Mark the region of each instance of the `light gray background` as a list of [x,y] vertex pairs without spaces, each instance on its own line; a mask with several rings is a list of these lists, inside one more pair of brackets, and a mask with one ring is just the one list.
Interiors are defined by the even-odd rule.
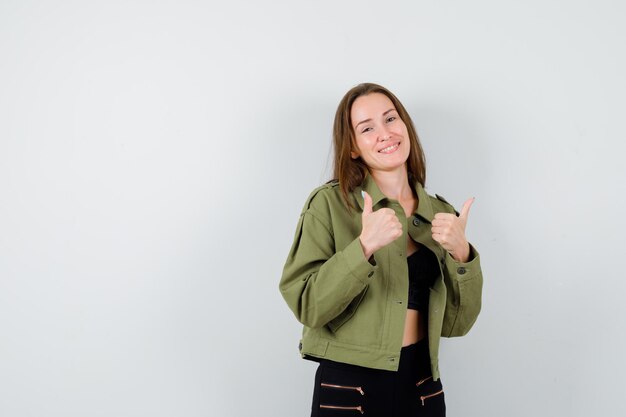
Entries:
[[276,289],[302,204],[311,189],[329,179],[331,120],[340,97],[357,82],[376,81],[395,91],[413,116],[428,157],[428,191],[444,195],[458,207],[467,197],[476,196],[467,234],[482,254],[485,279],[483,314],[467,337],[442,341],[441,359],[449,416],[623,416],[624,348],[624,179],[626,69],[624,3],[619,1],[273,1],[0,1],[0,415],[4,417],[49,416],[307,416],[315,365],[298,357],[299,326]]

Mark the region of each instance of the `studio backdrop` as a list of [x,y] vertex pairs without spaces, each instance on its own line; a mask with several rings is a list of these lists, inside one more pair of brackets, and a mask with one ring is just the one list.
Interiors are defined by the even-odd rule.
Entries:
[[308,416],[316,364],[299,358],[300,326],[278,292],[278,283],[302,207],[311,190],[332,178],[331,128],[336,105],[347,90],[360,82],[378,82],[395,93],[411,113],[427,157],[427,192],[441,194],[459,209],[467,197],[477,197],[468,219],[468,238],[480,252],[485,278],[482,314],[467,337],[442,340],[440,358],[449,416],[623,416],[626,412],[622,393],[626,336],[623,330],[625,197],[626,32],[624,3],[610,0],[446,1],[74,1],[3,0],[0,4],[0,415],[8,417]]

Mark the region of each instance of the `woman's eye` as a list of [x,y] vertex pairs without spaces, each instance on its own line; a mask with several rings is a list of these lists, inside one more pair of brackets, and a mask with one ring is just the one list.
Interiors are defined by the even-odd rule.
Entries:
[[365,133],[372,130],[372,128],[371,127],[367,127],[363,129],[362,132],[363,133]]
[[391,117],[387,118],[387,122],[391,122],[396,120],[396,117],[394,116],[389,116]]

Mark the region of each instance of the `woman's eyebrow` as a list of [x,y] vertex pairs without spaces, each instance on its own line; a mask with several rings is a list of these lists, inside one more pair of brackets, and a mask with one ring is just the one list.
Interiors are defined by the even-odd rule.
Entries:
[[[358,123],[354,126],[354,129],[356,129],[359,125],[364,123],[369,122],[373,119],[369,118],[364,120],[363,120]],[[384,116],[393,111],[397,111],[396,110],[395,108],[392,108],[386,111],[382,114]]]
[[368,122],[369,122],[373,119],[369,118],[364,120],[363,120],[355,125],[354,128],[355,129],[361,124]]

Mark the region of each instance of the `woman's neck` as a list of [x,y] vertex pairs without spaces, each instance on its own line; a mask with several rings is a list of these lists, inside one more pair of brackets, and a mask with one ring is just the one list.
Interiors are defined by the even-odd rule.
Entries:
[[411,200],[413,197],[413,193],[411,185],[409,184],[407,170],[406,172],[406,167],[401,167],[403,168],[393,171],[371,171],[370,173],[378,187],[387,198],[399,201]]

